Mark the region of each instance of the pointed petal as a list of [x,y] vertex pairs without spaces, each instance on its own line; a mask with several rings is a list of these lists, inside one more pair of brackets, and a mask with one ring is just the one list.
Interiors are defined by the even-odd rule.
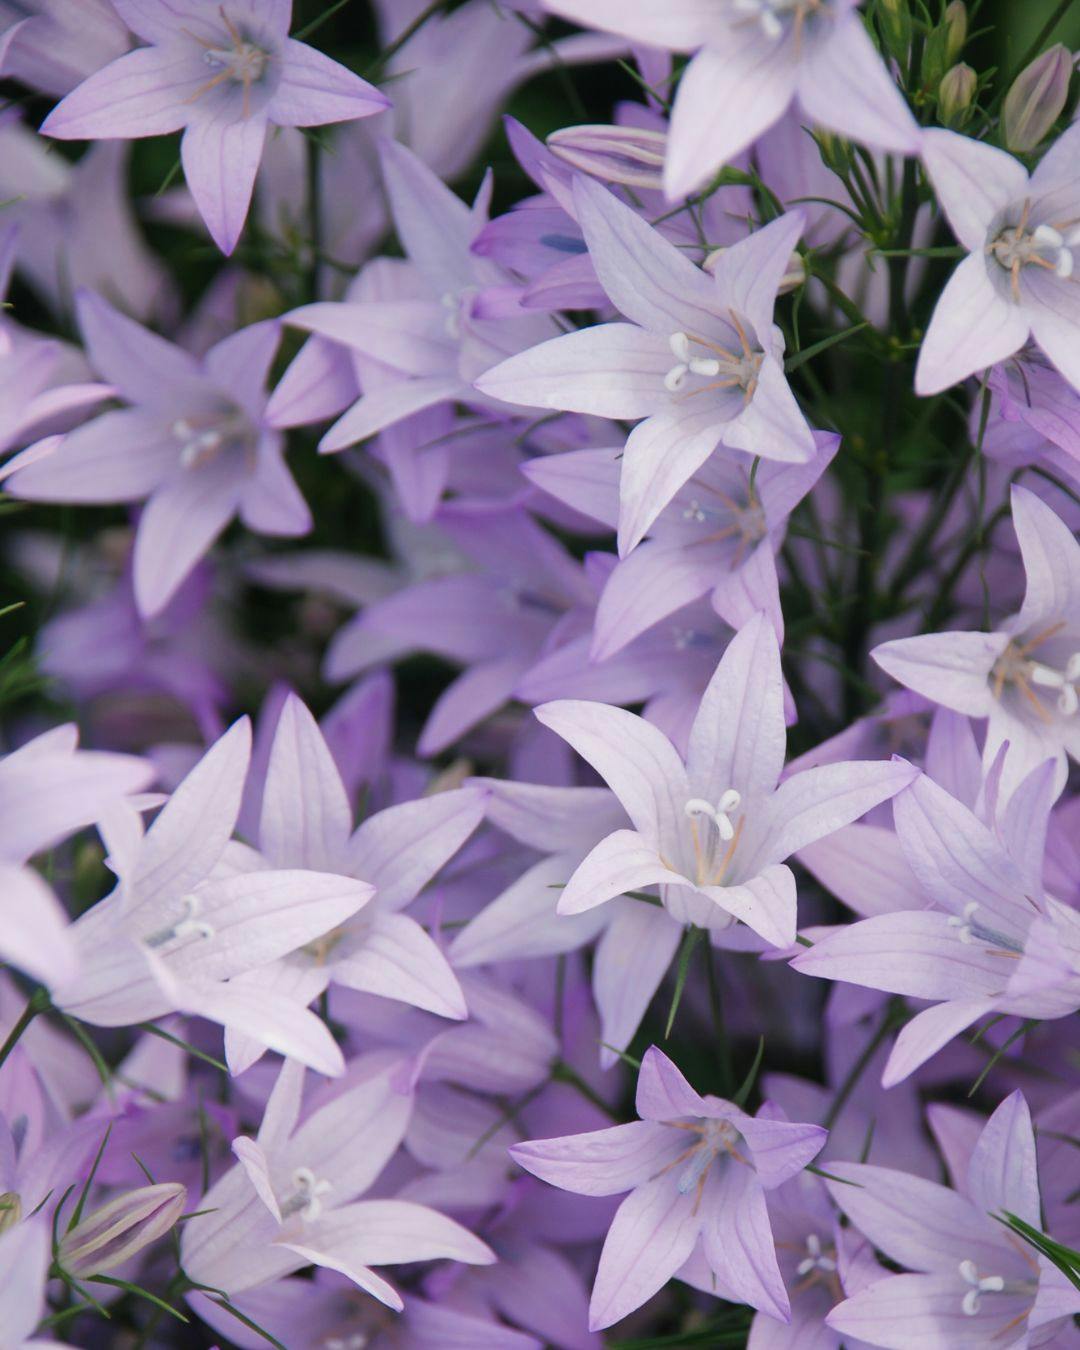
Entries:
[[676,1132],[659,1123],[637,1121],[631,1123],[559,1138],[527,1141],[510,1147],[509,1153],[524,1170],[561,1189],[584,1195],[599,1196],[617,1194],[641,1185],[681,1152],[683,1145]]
[[727,790],[734,788],[745,798],[756,800],[773,791],[782,769],[786,743],[779,647],[774,631],[764,615],[757,614],[743,626],[729,644],[705,692],[688,740],[687,769],[692,794],[716,804]]
[[694,1248],[702,1222],[695,1212],[694,1194],[680,1194],[671,1176],[660,1176],[633,1191],[619,1206],[605,1240],[590,1303],[590,1330],[600,1330],[624,1318],[658,1292],[685,1262]]
[[711,270],[716,291],[723,304],[749,320],[762,337],[769,333],[777,292],[791,264],[791,256],[807,223],[801,210],[793,210],[777,218],[721,252]]
[[893,797],[916,778],[919,771],[905,761],[891,762],[847,762],[818,766],[793,775],[780,784],[768,807],[769,835],[761,855],[770,861],[782,861],[794,853],[860,818],[875,806]]
[[971,252],[982,252],[993,217],[1012,202],[1023,199],[1027,192],[1028,176],[1022,164],[1011,155],[989,144],[945,130],[935,128],[924,132],[922,138],[922,156],[938,198],[958,239]]
[[75,946],[68,932],[68,917],[57,897],[35,871],[0,863],[0,960],[17,968],[50,988],[73,980],[78,972]]
[[669,400],[669,406],[643,422],[631,432],[624,451],[620,479],[618,549],[623,559],[633,550],[675,495],[715,450],[726,424],[721,410],[714,406],[676,403]]
[[882,1086],[888,1088],[900,1083],[958,1035],[980,1018],[993,1011],[996,1005],[992,998],[958,999],[926,1009],[918,1014],[901,1029],[882,1075]]
[[916,392],[924,396],[935,394],[1012,355],[1026,342],[1031,328],[1026,310],[1004,298],[989,279],[986,258],[980,252],[969,256],[961,262],[940,295],[920,349],[915,376]]
[[456,375],[439,377],[406,379],[365,394],[332,426],[319,443],[320,453],[333,453],[368,439],[384,429],[414,414],[442,403],[469,396],[467,388]]
[[333,975],[335,982],[359,991],[400,1001],[444,1017],[463,1020],[469,1013],[456,976],[439,947],[418,923],[402,914],[375,914],[361,944],[334,962]]
[[682,937],[682,928],[666,911],[629,898],[623,902],[599,940],[593,967],[593,993],[601,1020],[601,1066],[606,1069],[618,1062],[616,1051],[627,1049],[674,958]]
[[1019,633],[1047,628],[1080,609],[1080,545],[1072,531],[1051,507],[1026,488],[1014,484],[1011,490],[1012,518],[1022,556],[1026,580],[1025,598],[1021,610],[1010,626]]
[[266,108],[268,119],[280,126],[313,126],[348,121],[373,115],[390,107],[390,100],[377,89],[345,67],[309,45],[287,37],[284,42],[278,83]]
[[560,700],[535,709],[537,720],[563,738],[602,776],[618,797],[642,837],[656,849],[665,841],[681,836],[684,830],[685,803],[690,795],[682,760],[662,732],[625,710],[596,703]]
[[684,879],[661,861],[656,851],[634,830],[618,830],[600,841],[577,867],[559,896],[557,909],[560,915],[580,914],[626,892],[657,884],[684,885]]
[[196,361],[191,355],[118,311],[95,291],[79,290],[76,300],[77,315],[90,360],[96,371],[130,402],[152,408],[162,405],[164,394],[175,399],[177,392],[198,389],[205,395],[205,384]]
[[186,182],[212,238],[224,254],[231,254],[241,234],[247,215],[266,135],[266,118],[257,114],[241,120],[229,120],[235,115],[230,107],[215,116],[191,122],[181,141],[181,154]]
[[790,1316],[790,1304],[778,1264],[764,1192],[753,1170],[729,1161],[711,1169],[707,1190],[708,1218],[702,1229],[704,1257],[723,1284],[739,1300],[784,1321]]
[[165,135],[185,126],[191,113],[191,98],[207,81],[206,68],[196,53],[178,44],[170,47],[145,47],[126,53],[82,82],[54,108],[41,127],[43,134],[63,139],[89,140],[114,137],[126,138]]
[[859,14],[853,12],[837,21],[827,39],[810,45],[801,64],[798,85],[799,102],[811,119],[863,144],[907,155],[918,154],[921,142],[920,129],[868,33]]
[[705,547],[694,549],[681,546],[667,546],[659,541],[645,541],[615,567],[604,587],[597,609],[591,656],[595,661],[603,661],[625,648],[634,638],[704,594],[715,584],[718,558],[715,551]]
[[607,323],[575,331],[547,341],[511,357],[484,373],[476,382],[477,390],[500,401],[531,407],[555,408],[612,418],[637,419],[658,412],[671,403],[662,381],[674,362],[667,340],[628,323]]
[[723,50],[706,48],[696,54],[681,78],[673,111],[664,175],[664,191],[670,201],[677,201],[706,183],[722,165],[728,163],[781,117],[796,91],[797,69],[792,59],[765,38],[758,23],[731,26],[725,34]]
[[973,1150],[967,1169],[967,1193],[977,1206],[993,1216],[1010,1211],[1036,1228],[1040,1225],[1041,1215],[1035,1139],[1029,1108],[1021,1092],[1017,1090],[1004,1099],[989,1118]]
[[315,719],[297,695],[290,693],[279,716],[267,771],[259,829],[259,847],[269,862],[276,867],[293,866],[329,871],[344,865],[345,852],[352,825],[352,812],[339,773]]
[[943,706],[972,717],[987,717],[992,703],[989,677],[994,664],[1007,645],[1010,638],[1005,633],[952,632],[943,634],[928,634],[886,642],[874,648],[871,655],[876,664],[900,684]]
[[496,1259],[489,1247],[460,1224],[426,1206],[407,1201],[384,1199],[357,1202],[334,1209],[308,1224],[305,1233],[305,1244],[351,1266],[392,1265],[441,1259],[448,1259],[476,1265],[491,1265]]
[[464,787],[387,808],[364,820],[349,844],[350,870],[375,887],[381,910],[402,908],[409,903],[465,842],[483,819],[486,797],[483,789]]
[[960,997],[971,998],[992,997],[1001,992],[1007,974],[1001,970],[1001,960],[978,944],[962,942],[958,931],[941,912],[911,911],[883,914],[843,927],[818,940],[791,963],[802,973],[912,997],[945,1001]]
[[797,890],[794,876],[787,866],[775,864],[766,868],[758,875],[739,885],[698,887],[700,892],[774,946],[784,948],[794,943],[797,929]]
[[954,1350],[983,1350],[987,1345],[1004,1344],[1025,1321],[1030,1302],[1025,1296],[995,1295],[992,1303],[985,1299],[976,1317],[966,1316],[961,1305],[967,1287],[955,1270],[947,1274],[887,1276],[837,1305],[828,1315],[827,1324],[844,1337],[893,1350],[937,1346]]
[[650,1046],[643,1057],[636,1087],[635,1108],[641,1119],[661,1122],[677,1120],[681,1117],[703,1117],[709,1112],[705,1101],[690,1085],[678,1067],[657,1046]]
[[139,520],[134,551],[134,583],[137,606],[143,618],[153,618],[163,610],[200,559],[207,553],[238,509],[242,481],[228,457],[223,456],[204,465],[175,474],[151,495]]
[[152,905],[157,899],[182,895],[208,876],[231,837],[239,810],[251,749],[251,726],[246,716],[238,721],[209,749],[174,792],[149,829],[139,854],[138,867],[127,883],[142,905]]
[[715,330],[719,305],[712,280],[674,245],[596,180],[578,175],[573,184],[574,204],[599,281],[617,309],[633,322],[665,339],[674,332],[685,331],[708,335]]

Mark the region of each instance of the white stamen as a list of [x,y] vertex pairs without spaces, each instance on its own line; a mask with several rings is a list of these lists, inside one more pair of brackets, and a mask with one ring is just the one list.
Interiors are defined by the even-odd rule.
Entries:
[[728,814],[735,811],[741,806],[741,794],[732,788],[723,793],[716,807],[703,799],[695,798],[688,800],[684,807],[685,814],[692,817],[704,816],[713,821],[722,840],[728,843],[734,836],[734,828]]
[[796,1267],[797,1275],[805,1276],[816,1270],[820,1270],[825,1273],[830,1274],[837,1270],[837,1261],[823,1253],[821,1241],[817,1234],[813,1232],[807,1235],[806,1242],[807,1256]]
[[1063,716],[1071,716],[1077,712],[1080,707],[1080,696],[1076,687],[1080,680],[1080,653],[1074,653],[1068,660],[1063,672],[1038,662],[1033,661],[1029,663],[1028,675],[1032,683],[1043,688],[1059,690],[1057,706]]
[[1005,1287],[1004,1278],[999,1275],[980,1277],[975,1262],[970,1259],[965,1259],[959,1263],[959,1272],[964,1281],[972,1287],[963,1295],[961,1305],[963,1313],[968,1316],[978,1315],[980,1304],[980,1298],[983,1293],[1002,1292]]
[[947,921],[948,925],[958,929],[958,936],[961,942],[969,946],[975,941],[971,919],[979,907],[977,902],[971,901],[966,904],[963,910],[963,917],[950,916]]
[[304,1167],[298,1167],[293,1174],[294,1193],[281,1205],[280,1211],[284,1219],[298,1212],[304,1220],[311,1221],[317,1219],[322,1212],[321,1197],[332,1189],[331,1183],[324,1179],[317,1179],[311,1169]]
[[195,937],[205,940],[214,937],[216,932],[212,925],[205,921],[197,918],[201,908],[201,901],[196,894],[188,894],[182,899],[183,918],[177,922],[154,932],[144,939],[145,945],[151,948],[158,948],[177,938]]

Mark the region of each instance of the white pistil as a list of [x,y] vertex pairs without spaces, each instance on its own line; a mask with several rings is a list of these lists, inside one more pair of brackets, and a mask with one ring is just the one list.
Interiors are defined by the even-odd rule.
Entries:
[[1002,1292],[1005,1287],[1004,1278],[999,1275],[980,1277],[975,1262],[970,1259],[965,1259],[959,1263],[959,1271],[962,1278],[970,1287],[963,1296],[961,1305],[963,1313],[968,1316],[978,1315],[980,1304],[980,1298],[983,1293]]
[[293,1173],[293,1183],[296,1189],[279,1208],[283,1219],[299,1213],[304,1220],[311,1221],[317,1219],[322,1211],[322,1197],[332,1189],[331,1183],[324,1179],[317,1179],[311,1169],[299,1166]]
[[824,1253],[820,1239],[816,1233],[810,1233],[806,1239],[807,1256],[796,1266],[796,1273],[800,1276],[806,1276],[817,1269],[829,1275],[837,1270],[837,1261]]
[[715,807],[704,799],[694,798],[687,801],[683,809],[688,817],[704,816],[713,821],[720,837],[723,841],[728,842],[734,837],[735,829],[730,819],[730,813],[737,811],[742,801],[741,794],[734,789],[727,789]]
[[1010,275],[1011,292],[1015,301],[1021,300],[1019,286],[1022,269],[1028,266],[1037,266],[1064,279],[1071,278],[1074,270],[1074,258],[1071,247],[1076,241],[1074,230],[1066,234],[1051,224],[1042,223],[1029,230],[1029,219],[1032,203],[1028,199],[1024,203],[1019,220],[1015,225],[1006,226],[986,245],[986,250]]
[[677,363],[667,373],[664,379],[665,388],[670,392],[677,392],[684,386],[687,376],[692,374],[711,378],[720,374],[721,368],[720,362],[713,358],[702,358],[693,356],[690,349],[690,340],[686,332],[677,332],[670,335],[669,344],[673,354],[677,359]]
[[963,909],[963,917],[955,916],[950,916],[947,921],[949,926],[957,928],[960,941],[966,945],[970,945],[975,941],[971,919],[979,907],[977,902],[969,901]]
[[727,1121],[703,1120],[695,1127],[701,1138],[693,1148],[688,1161],[677,1182],[677,1189],[680,1194],[686,1194],[702,1185],[709,1168],[720,1152],[726,1151],[737,1157],[734,1149],[736,1134],[733,1128]]
[[1080,708],[1080,697],[1077,687],[1080,682],[1080,652],[1071,654],[1066,663],[1064,671],[1060,671],[1038,662],[1031,661],[1028,674],[1032,683],[1048,689],[1055,689],[1059,691],[1057,705],[1063,716],[1073,716]]
[[211,924],[198,918],[202,902],[197,895],[191,894],[182,897],[183,917],[175,923],[154,932],[144,939],[145,945],[151,948],[157,948],[165,945],[172,940],[193,937],[205,940],[215,936],[216,931]]

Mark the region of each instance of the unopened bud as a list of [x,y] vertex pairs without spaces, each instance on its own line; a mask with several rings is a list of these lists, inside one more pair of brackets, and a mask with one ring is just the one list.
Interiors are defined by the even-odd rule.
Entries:
[[966,6],[963,0],[951,0],[944,13],[945,42],[945,61],[950,64],[956,61],[966,43],[968,31],[968,18]]
[[17,1192],[7,1191],[0,1194],[0,1235],[15,1226],[20,1220],[22,1216],[21,1198]]
[[87,1278],[115,1268],[170,1230],[182,1213],[186,1202],[186,1188],[178,1183],[165,1183],[140,1188],[120,1196],[89,1214],[61,1239],[58,1252],[58,1263],[65,1272],[78,1279]]
[[938,93],[940,122],[946,126],[954,127],[963,122],[974,98],[978,82],[976,72],[968,64],[960,63],[948,70],[940,83]]
[[912,22],[907,0],[879,0],[879,11],[882,30],[887,45],[891,53],[900,60],[905,59],[910,46],[912,34]]
[[1056,44],[1028,65],[1015,79],[1005,99],[1002,118],[1005,143],[1010,151],[1022,153],[1032,150],[1044,139],[1063,110],[1067,98],[1073,65],[1071,53],[1063,44]]
[[[806,282],[806,269],[803,257],[798,251],[793,251],[778,288],[777,294],[785,294],[797,289]],[[704,270],[711,274],[714,273],[721,256],[727,251],[727,247],[718,247],[709,253],[702,265]]]
[[557,158],[581,171],[608,182],[650,189],[660,189],[667,138],[664,132],[609,125],[581,125],[558,130],[548,137],[547,146]]

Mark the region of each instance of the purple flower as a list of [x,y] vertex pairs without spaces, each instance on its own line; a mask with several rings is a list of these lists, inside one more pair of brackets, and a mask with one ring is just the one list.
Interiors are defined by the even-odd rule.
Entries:
[[721,444],[770,459],[804,463],[813,456],[814,441],[782,373],[782,339],[772,323],[773,304],[804,222],[799,212],[790,213],[722,252],[711,276],[684,258],[677,248],[599,185],[579,176],[574,185],[575,205],[601,285],[629,322],[604,324],[564,335],[495,366],[476,382],[481,391],[508,402],[641,421],[625,444],[620,485],[619,550],[623,557],[638,543],[668,502]]
[[546,9],[578,22],[624,35],[638,43],[696,54],[681,78],[673,110],[669,151],[665,165],[665,184],[669,199],[681,198],[709,181],[720,167],[750,145],[797,101],[805,118],[878,148],[911,155],[917,152],[918,127],[868,35],[853,0],[684,0],[662,5],[654,0],[544,0]]
[[282,435],[265,425],[265,379],[280,338],[277,322],[263,322],[234,333],[210,349],[201,361],[121,315],[92,291],[78,297],[78,313],[92,363],[130,406],[102,416],[73,431],[44,456],[36,446],[14,462],[9,491],[28,500],[97,503],[148,500],[139,518],[134,555],[134,586],[137,605],[144,618],[157,615],[237,513],[249,528],[276,535],[304,534],[312,519],[284,462]]
[[255,1139],[242,1136],[232,1142],[238,1163],[207,1192],[200,1207],[211,1212],[186,1224],[181,1250],[184,1268],[192,1278],[230,1293],[261,1286],[313,1263],[338,1271],[381,1302],[400,1310],[403,1301],[392,1285],[367,1267],[447,1257],[483,1265],[495,1259],[486,1245],[454,1221],[425,1206],[410,1201],[357,1199],[373,1184],[398,1147],[408,1122],[412,1099],[395,1085],[397,1065],[385,1068],[385,1056],[353,1062],[351,1084],[302,1118],[303,1068],[288,1062],[282,1067]]
[[827,1132],[818,1126],[792,1123],[775,1117],[765,1106],[753,1118],[729,1101],[696,1093],[671,1061],[654,1046],[645,1055],[638,1081],[636,1105],[640,1121],[580,1135],[532,1141],[511,1147],[510,1153],[523,1168],[564,1190],[599,1196],[631,1192],[616,1213],[604,1244],[590,1306],[590,1327],[595,1330],[610,1326],[638,1308],[676,1274],[698,1246],[721,1287],[735,1298],[787,1321],[791,1309],[777,1263],[764,1193],[799,1174],[823,1147]]
[[768,943],[782,948],[794,942],[796,931],[796,889],[794,876],[783,860],[802,847],[861,816],[909,782],[916,771],[904,763],[840,763],[807,770],[778,785],[785,749],[783,691],[778,645],[772,628],[760,613],[734,637],[704,695],[690,735],[685,763],[663,733],[629,712],[599,704],[567,701],[547,704],[536,711],[539,719],[571,744],[602,775],[623,804],[635,828],[610,834],[581,862],[559,900],[559,912],[576,914],[641,886],[660,885],[665,906],[679,920],[722,929],[739,919]]
[[893,678],[928,699],[973,718],[987,718],[983,765],[988,768],[1007,741],[1003,788],[1005,794],[1045,759],[1052,758],[1058,765],[1057,785],[1060,790],[1066,779],[1066,754],[1080,760],[1080,545],[1069,528],[1041,498],[1017,485],[1011,489],[1012,514],[1027,580],[1023,603],[1018,613],[994,633],[960,632],[921,635],[887,642],[873,649],[872,658]]
[[1080,243],[1080,173],[1075,165],[1080,144],[1076,130],[1063,134],[1030,175],[1020,162],[998,148],[937,128],[924,133],[922,154],[940,202],[959,241],[969,252],[942,292],[921,348],[915,378],[918,393],[933,394],[1016,353],[1031,336],[1073,386],[1080,389],[1080,292],[1073,276],[1075,247]]
[[214,240],[225,253],[232,253],[245,222],[268,126],[311,126],[369,116],[387,108],[390,101],[365,81],[316,50],[287,36],[291,20],[292,0],[114,0],[117,12],[137,36],[149,45],[123,55],[86,79],[54,109],[41,128],[45,134],[64,139],[132,138],[167,134],[184,128],[181,153],[187,183]]
[[1052,1343],[1053,1335],[1080,1306],[1080,1294],[1058,1269],[1014,1236],[995,1218],[1007,1210],[1038,1229],[1041,1219],[1034,1134],[1027,1104],[1018,1091],[1006,1098],[986,1123],[969,1160],[963,1195],[930,1181],[871,1165],[832,1162],[828,1188],[837,1205],[880,1251],[913,1274],[886,1275],[838,1306],[826,1320],[840,1335],[892,1350],[905,1350],[914,1344],[964,1350],[1027,1344],[1029,1336],[1041,1333],[1033,1343]]

